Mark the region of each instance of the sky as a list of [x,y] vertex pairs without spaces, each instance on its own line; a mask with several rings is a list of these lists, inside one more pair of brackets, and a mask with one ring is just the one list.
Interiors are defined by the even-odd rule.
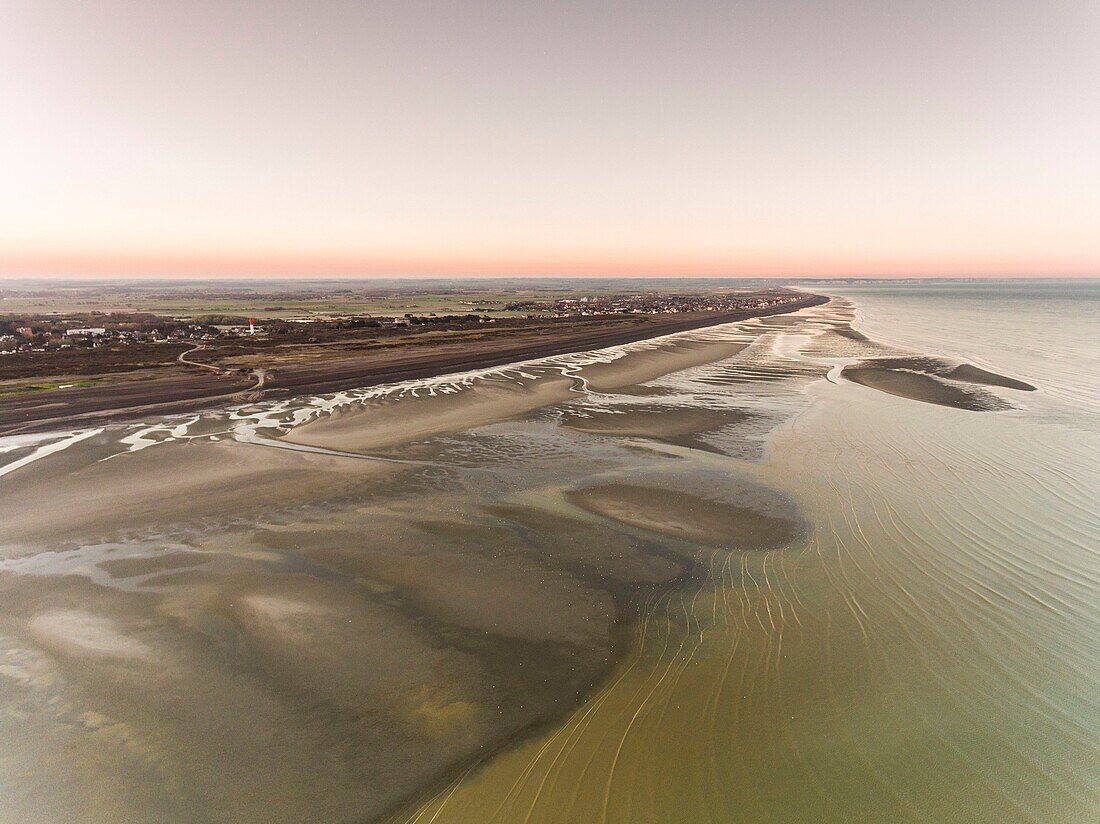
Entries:
[[1098,276],[1100,265],[1100,5],[1096,0],[910,0],[748,0],[657,2],[420,2],[213,2],[0,0],[0,276],[607,275],[804,276]]

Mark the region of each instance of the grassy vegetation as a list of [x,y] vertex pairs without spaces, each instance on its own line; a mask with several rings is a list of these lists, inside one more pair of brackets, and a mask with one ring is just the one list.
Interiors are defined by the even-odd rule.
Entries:
[[142,312],[189,318],[213,314],[243,316],[261,319],[340,316],[344,315],[463,314],[479,309],[501,318],[523,314],[501,309],[508,301],[551,300],[588,295],[640,292],[686,293],[735,291],[763,285],[760,281],[725,280],[573,279],[495,279],[491,280],[455,280],[235,281],[208,281],[80,283],[0,282],[0,314],[111,311]]
[[94,385],[102,381],[102,378],[67,379],[44,381],[39,381],[31,383],[20,383],[0,384],[0,397],[11,397],[22,396],[36,393],[53,391],[65,388],[82,388]]
[[14,297],[0,304],[0,312],[6,314],[85,313],[91,311],[149,312],[155,314],[189,319],[209,315],[252,317],[258,320],[279,318],[326,317],[367,314],[389,316],[406,314],[466,314],[477,308],[490,311],[498,317],[520,316],[524,313],[501,311],[500,295],[493,298],[486,296],[480,301],[464,296],[421,295],[397,298],[371,297],[335,299],[328,297],[305,297],[273,300],[270,296],[250,299],[239,296],[209,296],[174,299],[162,296],[124,298],[120,296],[84,300],[64,299],[40,299],[28,296]]

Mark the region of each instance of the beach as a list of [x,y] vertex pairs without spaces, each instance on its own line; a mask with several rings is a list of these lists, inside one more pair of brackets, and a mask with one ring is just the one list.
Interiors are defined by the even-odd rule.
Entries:
[[71,375],[60,380],[75,382],[61,389],[0,396],[0,435],[35,432],[74,426],[92,426],[147,416],[175,414],[258,399],[315,395],[472,370],[633,342],[759,316],[783,314],[825,302],[822,296],[806,294],[781,305],[735,311],[563,318],[557,323],[533,323],[530,328],[489,329],[473,334],[411,337],[391,345],[348,352],[336,347],[300,347],[284,353],[279,347],[242,367],[235,363],[217,368],[201,365],[187,366],[186,351],[172,365],[117,374],[98,375],[90,386],[79,385]]

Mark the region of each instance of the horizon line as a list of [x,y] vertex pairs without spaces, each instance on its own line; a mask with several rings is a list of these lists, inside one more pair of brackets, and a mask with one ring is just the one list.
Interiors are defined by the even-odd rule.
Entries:
[[726,275],[715,274],[651,275],[629,274],[478,274],[474,273],[413,275],[407,274],[252,274],[246,275],[204,274],[171,275],[161,274],[40,274],[30,275],[0,273],[0,284],[16,282],[86,282],[90,283],[122,281],[143,282],[190,282],[323,281],[348,282],[371,281],[422,281],[591,280],[661,280],[822,282],[837,281],[1045,281],[1100,280],[1100,274],[993,274],[985,275],[963,274],[903,274],[799,275],[744,274]]
[[0,251],[0,278],[15,279],[373,279],[608,278],[663,279],[686,278],[771,279],[919,279],[942,278],[999,279],[1071,279],[1100,277],[1100,263],[1057,256],[1019,256],[920,254],[770,254],[761,250],[743,255],[672,254],[655,250],[626,254],[588,253],[572,254],[535,249],[528,255],[459,252],[451,255],[412,255],[397,253],[366,255],[287,250],[256,254],[225,251],[204,254],[168,250],[124,252],[107,250],[9,251]]

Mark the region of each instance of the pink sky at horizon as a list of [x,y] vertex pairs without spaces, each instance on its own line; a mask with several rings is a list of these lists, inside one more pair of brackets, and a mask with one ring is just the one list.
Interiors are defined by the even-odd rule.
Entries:
[[337,278],[500,278],[511,277],[770,278],[812,279],[817,278],[992,278],[1100,278],[1100,267],[1077,270],[1057,264],[1022,268],[1016,262],[959,264],[957,260],[946,264],[928,261],[921,265],[880,262],[823,264],[819,262],[791,263],[773,259],[766,262],[704,262],[684,257],[668,260],[649,258],[635,261],[582,259],[522,261],[494,260],[414,260],[367,258],[318,257],[287,254],[269,257],[221,256],[210,258],[183,256],[150,257],[104,256],[74,259],[40,254],[22,259],[0,259],[0,278],[86,278],[91,279],[176,277],[183,278],[280,279]]
[[559,3],[422,0],[331,3],[107,0],[83,6],[55,0],[11,0],[0,11],[0,277],[461,277],[474,276],[943,277],[1097,277],[1100,271],[1100,6],[1091,0],[855,3],[809,0]]

